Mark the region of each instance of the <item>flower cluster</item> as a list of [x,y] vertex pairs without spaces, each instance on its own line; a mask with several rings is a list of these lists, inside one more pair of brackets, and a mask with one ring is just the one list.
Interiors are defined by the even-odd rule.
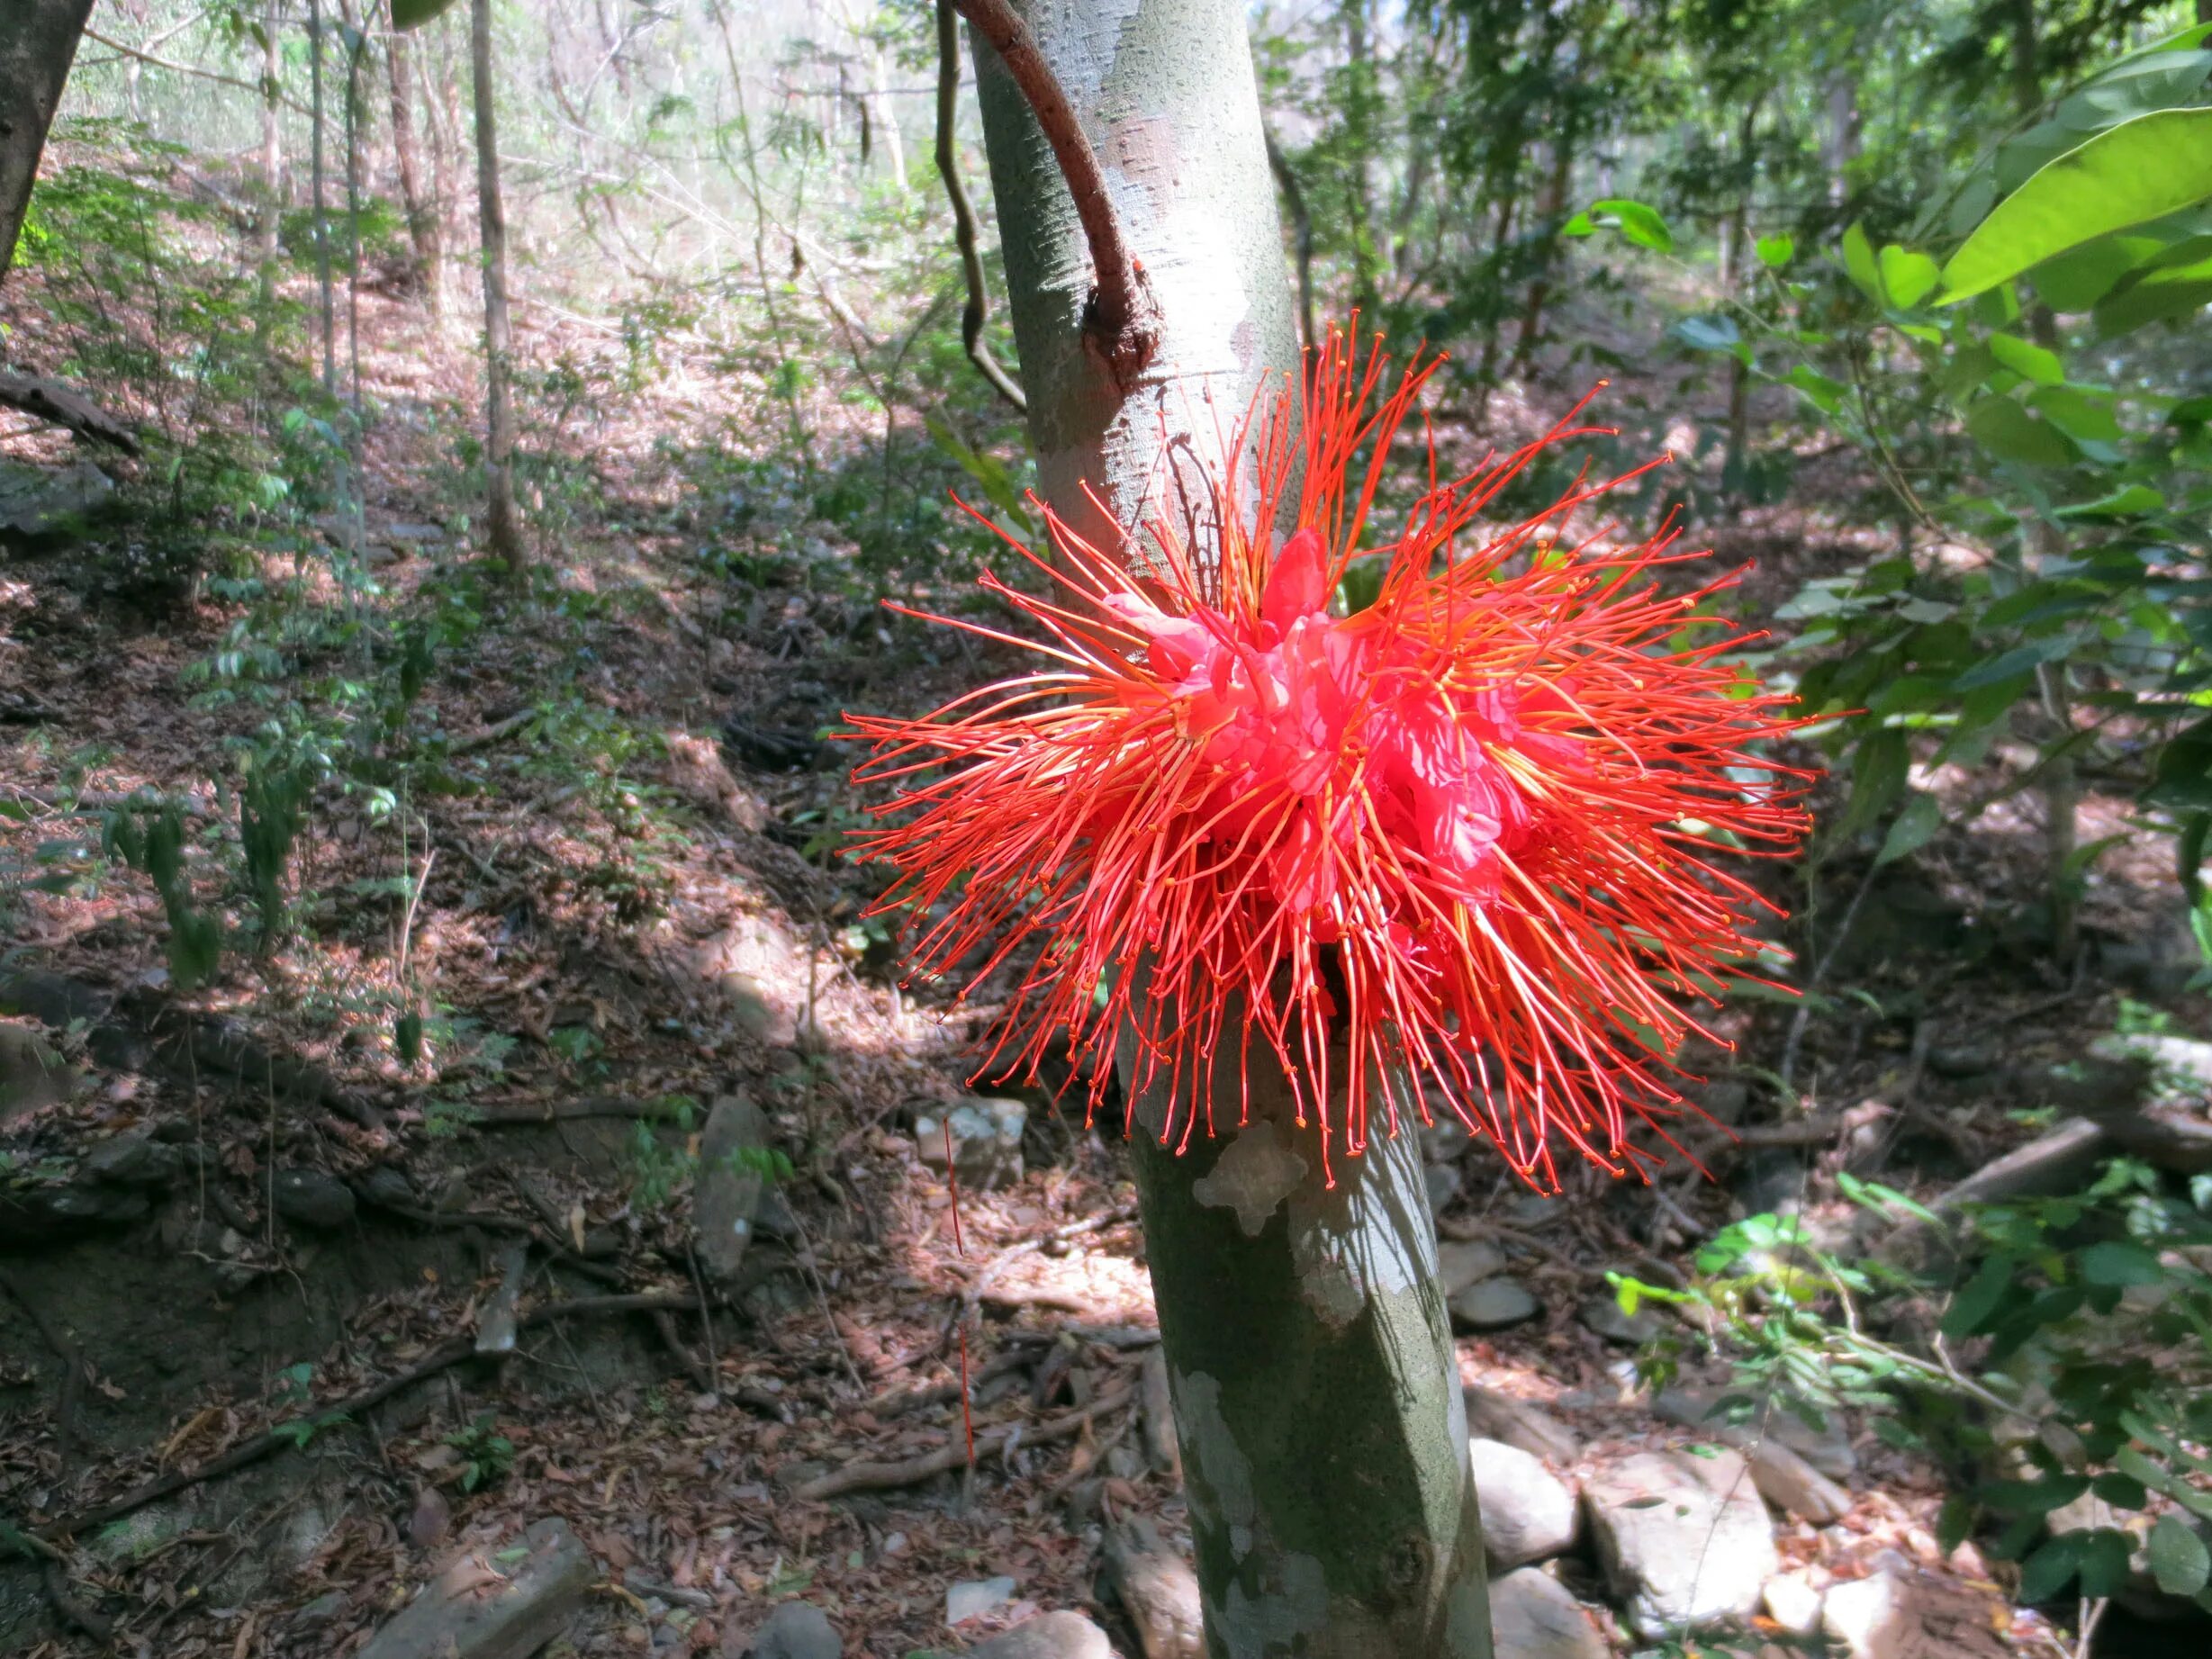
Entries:
[[1122,1040],[1130,1099],[1165,1090],[1169,1145],[1250,1111],[1252,1067],[1272,1063],[1287,1077],[1300,1123],[1318,1122],[1323,1159],[1361,1150],[1379,1105],[1389,1131],[1444,1104],[1535,1185],[1557,1185],[1556,1137],[1616,1171],[1649,1157],[1628,1139],[1630,1114],[1657,1123],[1682,1104],[1668,1059],[1716,994],[1757,954],[1748,919],[1760,902],[1728,855],[1788,848],[1803,832],[1796,780],[1767,751],[1793,723],[1735,660],[1747,642],[1707,612],[1729,579],[1662,585],[1660,567],[1684,561],[1671,527],[1638,545],[1564,538],[1581,509],[1626,479],[1581,486],[1529,521],[1498,527],[1489,511],[1545,446],[1579,435],[1566,428],[1464,479],[1429,485],[1367,555],[1373,503],[1435,360],[1386,383],[1384,356],[1336,336],[1317,355],[1305,383],[1234,435],[1202,530],[1162,512],[1115,546],[1097,546],[1048,512],[1052,559],[1016,545],[1050,581],[1050,598],[984,582],[1043,631],[1038,672],[974,692],[923,720],[853,717],[878,751],[859,776],[903,787],[860,847],[900,872],[880,908],[913,911],[912,962],[971,987],[1010,963],[1023,964],[991,1066],[1034,1065],[1063,1033],[1092,1076],[1095,1111]]

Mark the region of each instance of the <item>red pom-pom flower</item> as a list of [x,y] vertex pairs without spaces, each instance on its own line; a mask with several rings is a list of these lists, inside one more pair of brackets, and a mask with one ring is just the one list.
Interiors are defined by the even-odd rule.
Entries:
[[[1034,1066],[1062,1032],[1103,1095],[1120,1033],[1132,1035],[1131,1099],[1166,1084],[1168,1145],[1223,1122],[1216,1078],[1236,1077],[1235,1122],[1250,1109],[1250,1067],[1271,1053],[1329,1158],[1361,1150],[1378,1102],[1392,1132],[1440,1098],[1529,1181],[1555,1186],[1554,1133],[1609,1169],[1650,1157],[1628,1141],[1627,1115],[1657,1121],[1681,1104],[1666,1058],[1698,1023],[1693,1013],[1759,951],[1747,919],[1761,901],[1720,854],[1786,849],[1803,833],[1796,779],[1765,752],[1793,723],[1730,657],[1748,643],[1702,610],[1731,577],[1666,593],[1655,573],[1681,560],[1671,527],[1637,545],[1559,539],[1569,516],[1625,479],[1579,488],[1530,521],[1498,528],[1485,515],[1548,438],[1456,482],[1430,480],[1388,541],[1362,555],[1369,512],[1398,436],[1436,362],[1413,365],[1377,406],[1386,364],[1337,336],[1320,351],[1307,382],[1230,441],[1207,521],[1162,510],[1119,547],[1098,547],[1047,511],[1055,563],[1014,544],[1053,584],[1051,600],[982,581],[1051,637],[1043,644],[953,621],[1046,658],[1039,672],[973,692],[920,721],[853,717],[879,750],[858,776],[904,786],[858,848],[900,871],[878,910],[913,910],[912,962],[971,987],[1032,948],[989,1066]],[[1382,568],[1373,602],[1347,615],[1332,601],[1359,559]]]

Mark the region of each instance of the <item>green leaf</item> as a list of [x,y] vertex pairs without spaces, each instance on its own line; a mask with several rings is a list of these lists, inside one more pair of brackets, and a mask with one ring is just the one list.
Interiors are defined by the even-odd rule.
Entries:
[[2179,264],[2161,265],[2130,275],[2121,285],[2097,302],[2092,315],[2100,337],[2111,338],[2147,325],[2192,314],[2212,300],[2212,257]]
[[1883,729],[1861,739],[1853,759],[1853,791],[1836,830],[1839,839],[1854,835],[1877,821],[1904,789],[1910,760],[1905,734],[1900,729]]
[[1678,320],[1670,330],[1675,338],[1693,349],[1703,351],[1732,351],[1740,342],[1740,332],[1732,319],[1716,313],[1686,317]]
[[2063,367],[2056,355],[2049,350],[2007,334],[1999,333],[1991,335],[1984,343],[1998,363],[2026,379],[2041,385],[2059,385],[2065,380]]
[[2042,1480],[2008,1479],[1986,1481],[1978,1491],[1984,1506],[2005,1514],[2045,1515],[2074,1501],[2090,1489],[2087,1476],[2059,1474]]
[[1990,396],[1976,401],[1966,411],[1964,427],[1978,445],[1995,458],[2031,466],[2055,467],[2071,464],[2076,458],[2076,451],[2064,434],[2051,423],[2038,419],[2020,401],[2008,396]]
[[2098,1528],[2089,1534],[2081,1550],[2078,1569],[2081,1579],[2081,1594],[2092,1600],[2112,1596],[2127,1585],[2132,1541],[2126,1533],[2109,1527]]
[[2164,1276],[2156,1254],[2142,1246],[2117,1240],[2108,1240],[2089,1246],[2079,1254],[2078,1264],[2082,1279],[2090,1285],[2114,1287],[2157,1285]]
[[1886,865],[1918,851],[1933,837],[1941,825],[1941,806],[1935,795],[1923,791],[1912,791],[1904,807],[1892,822],[1875,860],[1876,866]]
[[2013,1283],[2016,1263],[2009,1256],[1995,1256],[1985,1261],[1968,1283],[1956,1294],[1940,1326],[1944,1338],[1955,1342],[1976,1333],[1997,1308]]
[[2113,519],[2162,512],[2167,506],[2166,497],[2157,490],[2146,484],[2135,482],[2095,500],[2058,509],[2054,516],[2062,519]]
[[1755,251],[1761,263],[1769,269],[1779,269],[1787,266],[1794,257],[1795,249],[1793,239],[1785,232],[1759,238],[1755,245]]
[[1930,257],[1891,243],[1882,249],[1878,266],[1880,281],[1890,303],[1901,309],[1910,310],[1934,290],[1940,277],[1939,267]]
[[1997,685],[2027,674],[2045,663],[2060,659],[2071,653],[2078,642],[2072,634],[2065,633],[2022,645],[1981,662],[1956,677],[1951,684],[1955,691],[1969,691]]
[[1847,229],[1842,239],[1841,248],[1846,272],[1852,281],[1870,301],[1878,306],[1886,302],[1876,259],[1872,246],[1862,225],[1855,223]]
[[2039,169],[1981,223],[1944,268],[1941,303],[1950,304],[1985,292],[2048,259],[2100,237],[2212,199],[2212,108],[2163,110],[2141,116],[2100,134]]
[[2075,1575],[2084,1547],[2084,1534],[2069,1532],[2054,1537],[2036,1550],[2024,1564],[2018,1594],[2021,1603],[2032,1604],[2051,1600]]
[[2099,238],[2046,260],[2028,273],[2039,296],[2056,311],[2066,312],[2087,311],[2103,298],[2120,280],[2164,245],[2156,236],[2115,235]]
[[2199,1532],[2171,1511],[2161,1518],[2150,1533],[2147,1548],[2151,1570],[2162,1591],[2170,1595],[2193,1598],[2212,1581],[2212,1554]]
[[1663,216],[1655,209],[1639,201],[1619,198],[1608,198],[1593,203],[1587,212],[1600,226],[1609,221],[1630,243],[1665,254],[1672,252],[1675,245],[1671,231]]
[[1797,390],[1823,414],[1833,416],[1840,407],[1847,389],[1843,383],[1821,374],[1807,365],[1801,364],[1794,366],[1783,380]]
[[391,0],[391,19],[394,28],[403,31],[415,29],[434,20],[451,8],[455,0]]

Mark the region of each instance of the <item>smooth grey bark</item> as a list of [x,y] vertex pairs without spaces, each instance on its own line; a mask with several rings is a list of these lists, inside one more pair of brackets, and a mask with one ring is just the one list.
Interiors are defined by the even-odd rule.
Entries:
[[[1491,1650],[1483,1546],[1471,1482],[1456,1359],[1436,1279],[1434,1236],[1414,1141],[1377,1139],[1360,1159],[1339,1159],[1336,1187],[1326,1190],[1314,1132],[1290,1127],[1282,1079],[1256,1077],[1253,1126],[1172,1157],[1154,1143],[1165,1101],[1142,1101],[1132,1146],[1185,1466],[1210,1653],[1217,1659],[1487,1659]],[[1105,530],[1081,488],[1088,480],[1122,518],[1191,482],[1265,383],[1271,395],[1299,365],[1277,212],[1241,0],[1032,0],[1019,7],[1099,154],[1113,201],[1161,311],[1162,347],[1126,396],[1080,337],[1089,256],[1048,146],[989,48],[972,44],[1041,492],[1063,517],[1095,535]]]
[[505,224],[501,190],[492,65],[491,0],[473,0],[471,10],[471,52],[486,362],[486,424],[487,539],[490,551],[518,581],[523,573],[523,551],[511,471],[514,429],[510,389],[511,351]]
[[91,11],[92,0],[0,0],[0,279],[9,269],[35,180],[43,146],[84,27]]

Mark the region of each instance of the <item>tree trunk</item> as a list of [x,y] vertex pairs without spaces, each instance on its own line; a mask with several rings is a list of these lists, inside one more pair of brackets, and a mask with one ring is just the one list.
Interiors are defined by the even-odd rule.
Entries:
[[[1339,1160],[1337,1187],[1325,1191],[1312,1134],[1288,1126],[1281,1082],[1255,1076],[1253,1126],[1171,1157],[1154,1143],[1164,1101],[1141,1101],[1132,1146],[1182,1452],[1210,1653],[1217,1659],[1489,1659],[1487,1591],[1456,1363],[1436,1278],[1434,1238],[1415,1141],[1376,1139],[1364,1157]],[[1080,336],[1091,264],[1067,189],[1011,78],[988,47],[977,45],[979,93],[1007,255],[1008,287],[1043,496],[1081,530],[1103,529],[1080,487],[1088,479],[1125,519],[1149,495],[1174,502],[1178,467],[1219,464],[1217,438],[1264,383],[1271,394],[1298,370],[1290,299],[1241,0],[1091,1],[1020,7],[1102,158],[1109,193],[1160,309],[1161,348],[1125,397]]]
[[0,279],[8,272],[37,174],[45,140],[93,0],[0,0]]
[[281,79],[282,68],[281,24],[278,8],[272,5],[262,16],[263,76],[261,167],[264,198],[257,232],[257,337],[266,356],[273,318],[281,243],[281,225],[284,204],[283,154],[281,134]]
[[411,48],[406,33],[395,32],[390,36],[388,63],[393,150],[402,203],[416,258],[419,280],[433,318],[443,321],[446,304],[439,214],[427,193],[417,142],[412,95],[413,77]]
[[1380,258],[1377,245],[1372,172],[1376,139],[1374,117],[1378,100],[1368,12],[1368,0],[1341,0],[1348,64],[1348,93],[1342,113],[1350,152],[1347,192],[1351,236],[1356,305],[1371,324],[1375,321]]
[[490,553],[518,580],[522,573],[522,548],[511,473],[514,437],[510,395],[511,341],[507,288],[506,232],[501,195],[491,31],[491,0],[471,0],[471,57],[477,163],[481,260],[485,324],[487,536]]
[[1857,160],[1861,149],[1862,122],[1857,95],[1857,77],[1846,71],[1837,71],[1830,77],[1828,94],[1828,131],[1827,137],[1825,159],[1829,176],[1829,198],[1831,204],[1840,209],[1848,200],[1850,190],[1849,172]]
[[1566,203],[1571,184],[1575,138],[1571,119],[1553,141],[1550,173],[1547,180],[1540,209],[1548,223],[1547,239],[1539,254],[1539,263],[1529,289],[1529,296],[1515,348],[1513,362],[1525,371],[1530,364],[1549,291],[1552,266],[1558,255],[1557,227],[1564,221]]

